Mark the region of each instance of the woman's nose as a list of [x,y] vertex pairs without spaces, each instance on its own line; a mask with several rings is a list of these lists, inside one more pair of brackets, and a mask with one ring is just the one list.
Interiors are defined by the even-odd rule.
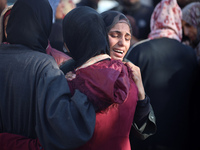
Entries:
[[118,42],[120,46],[123,46],[125,42],[125,38],[121,37],[120,39],[119,37],[119,42]]

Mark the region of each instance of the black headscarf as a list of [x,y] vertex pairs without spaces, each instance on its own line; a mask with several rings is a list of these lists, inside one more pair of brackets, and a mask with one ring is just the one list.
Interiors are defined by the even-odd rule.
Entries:
[[128,19],[125,15],[120,12],[111,10],[107,10],[109,11],[106,11],[102,13],[101,14],[106,25],[106,29],[108,33],[109,32],[111,28],[121,20],[125,20],[127,23],[130,29],[130,33],[132,34],[132,28],[130,23]]
[[26,46],[34,50],[46,53],[46,48],[48,44],[48,39],[51,31],[52,21],[52,10],[48,0],[17,0],[14,5],[11,12],[7,27],[7,35],[8,35],[7,39],[8,43],[13,44],[21,44]]
[[63,35],[64,41],[70,51],[72,57],[75,61],[76,62],[76,66],[74,67],[78,67],[80,66],[92,57],[97,55],[100,54],[105,54],[105,53],[109,54],[108,38],[107,36],[106,29],[102,16],[93,9],[89,7],[85,6],[81,6],[74,9],[68,13],[65,17],[63,21]]

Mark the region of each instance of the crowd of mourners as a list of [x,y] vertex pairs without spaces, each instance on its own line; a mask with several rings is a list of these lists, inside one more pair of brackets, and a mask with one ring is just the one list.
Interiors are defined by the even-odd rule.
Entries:
[[152,5],[146,5],[140,0],[117,0],[117,6],[99,13],[98,8],[99,0],[81,0],[75,4],[72,0],[15,0],[11,6],[6,0],[0,0],[0,124],[0,150],[133,150],[196,150],[200,149],[198,142],[199,127],[200,103],[199,93],[200,89],[200,2],[196,0],[152,0]]

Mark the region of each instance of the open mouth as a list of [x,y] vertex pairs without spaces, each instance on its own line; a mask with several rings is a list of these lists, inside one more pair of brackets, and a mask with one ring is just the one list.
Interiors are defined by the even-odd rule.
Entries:
[[121,50],[112,50],[115,52],[122,54],[125,52]]

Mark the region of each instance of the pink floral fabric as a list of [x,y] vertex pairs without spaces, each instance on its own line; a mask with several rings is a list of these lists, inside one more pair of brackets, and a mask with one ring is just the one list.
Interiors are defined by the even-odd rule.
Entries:
[[55,60],[59,67],[65,62],[73,58],[71,58],[71,57],[62,52],[55,49],[51,47],[50,43],[49,42],[47,49],[46,47],[46,52],[47,54],[52,56]]
[[153,13],[151,17],[151,31],[149,35],[149,39],[153,39],[157,38],[166,37],[178,40],[179,41],[181,41],[182,37],[182,27],[181,23],[182,13],[181,9],[178,5],[176,0],[162,0],[155,8]]

